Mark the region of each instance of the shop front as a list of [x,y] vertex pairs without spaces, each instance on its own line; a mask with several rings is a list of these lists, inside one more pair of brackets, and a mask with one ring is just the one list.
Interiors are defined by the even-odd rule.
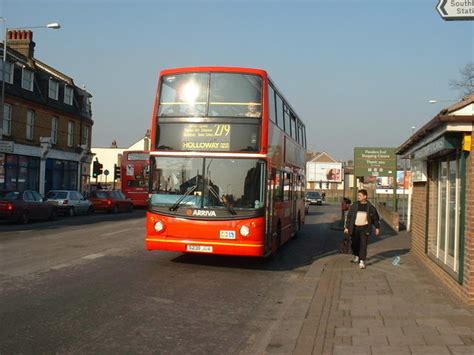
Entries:
[[29,189],[38,191],[39,187],[39,170],[40,160],[38,157],[34,157],[22,155],[0,153],[0,191],[15,191],[13,190],[21,191]]
[[8,148],[8,152],[0,152],[0,191],[15,191],[34,190],[44,194],[50,190],[58,189],[69,190],[80,190],[84,185],[84,177],[83,168],[88,166],[87,162],[92,157],[83,153],[79,154],[51,149],[44,149],[44,147],[35,147],[18,144],[13,144]]
[[397,153],[403,158],[410,159],[413,181],[412,197],[413,213],[411,217],[412,252],[420,257],[436,277],[444,281],[447,287],[468,303],[474,304],[474,226],[467,222],[474,220],[474,171],[472,147],[473,123],[473,115],[456,115],[457,110],[464,108],[454,104],[450,111],[443,111],[415,134],[399,148]]
[[72,161],[56,159],[46,159],[45,180],[45,192],[52,190],[78,190],[78,161]]

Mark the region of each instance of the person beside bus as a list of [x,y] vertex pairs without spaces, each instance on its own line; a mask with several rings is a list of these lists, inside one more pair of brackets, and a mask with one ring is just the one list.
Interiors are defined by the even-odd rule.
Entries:
[[354,257],[352,262],[359,263],[359,269],[366,269],[366,263],[368,240],[372,232],[372,226],[375,226],[375,235],[378,236],[380,232],[380,218],[376,208],[368,201],[368,194],[366,189],[362,189],[358,191],[357,202],[351,205],[345,219],[344,228],[344,233],[350,235],[352,240],[352,248]]

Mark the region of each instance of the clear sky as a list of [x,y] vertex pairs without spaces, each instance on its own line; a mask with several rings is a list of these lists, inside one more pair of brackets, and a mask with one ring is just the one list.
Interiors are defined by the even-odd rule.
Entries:
[[0,16],[7,18],[7,26],[12,28],[58,22],[63,26],[60,30],[35,30],[34,37],[36,44],[35,57],[74,78],[76,85],[83,86],[93,95],[93,146],[106,147],[115,139],[119,146],[127,146],[142,138],[149,126],[159,70],[172,67],[206,65],[245,66],[266,69],[307,126],[309,150],[327,152],[337,159],[352,159],[354,146],[400,146],[410,135],[413,127],[420,128],[450,102],[429,105],[429,99],[458,99],[460,95],[449,87],[449,80],[460,78],[459,70],[474,59],[474,21],[444,21],[435,10],[438,0],[293,0],[216,0],[212,1],[108,0],[0,0]]

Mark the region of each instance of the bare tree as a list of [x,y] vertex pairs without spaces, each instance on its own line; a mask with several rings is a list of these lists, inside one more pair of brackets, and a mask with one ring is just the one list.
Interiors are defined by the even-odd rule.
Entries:
[[461,78],[460,80],[450,80],[449,84],[451,88],[460,92],[461,98],[469,95],[474,94],[474,63],[468,63],[464,68],[460,70]]

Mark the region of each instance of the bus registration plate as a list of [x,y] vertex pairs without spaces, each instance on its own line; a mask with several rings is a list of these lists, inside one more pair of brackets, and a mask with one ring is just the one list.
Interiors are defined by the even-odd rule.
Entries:
[[211,253],[213,252],[213,248],[212,246],[194,245],[187,245],[186,248],[187,251],[196,252],[202,252]]
[[221,230],[220,233],[220,239],[236,239],[236,232],[234,231],[229,231]]

